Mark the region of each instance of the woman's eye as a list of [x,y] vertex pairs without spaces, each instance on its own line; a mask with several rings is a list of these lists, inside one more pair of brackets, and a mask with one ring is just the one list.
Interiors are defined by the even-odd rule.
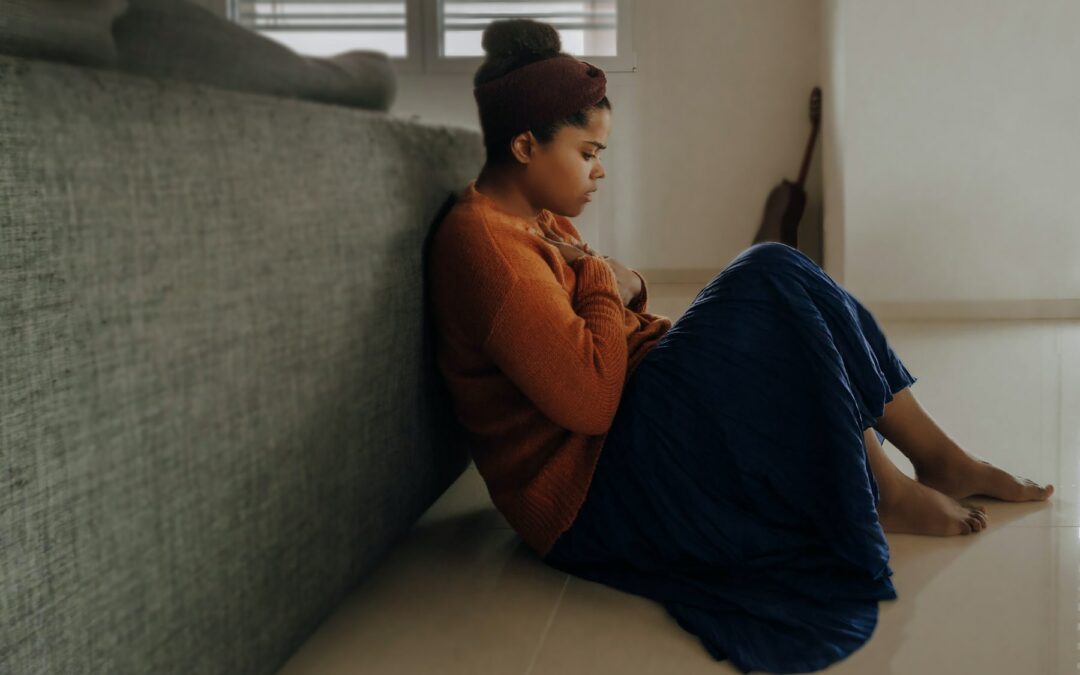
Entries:
[[583,157],[588,160],[589,160],[595,157],[595,155],[586,153],[583,153]]

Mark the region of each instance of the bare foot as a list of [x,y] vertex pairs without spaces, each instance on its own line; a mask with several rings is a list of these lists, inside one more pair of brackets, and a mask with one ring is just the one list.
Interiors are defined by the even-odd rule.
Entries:
[[989,522],[984,507],[960,502],[897,471],[894,483],[886,490],[882,490],[878,510],[879,520],[885,532],[908,533],[941,536],[964,535],[984,529]]
[[1044,486],[1029,479],[1009,473],[986,461],[976,458],[957,446],[953,446],[949,451],[941,453],[942,460],[931,466],[916,466],[916,475],[919,482],[955,499],[960,499],[977,495],[988,496],[1007,501],[1040,501],[1048,499],[1054,489],[1052,483]]

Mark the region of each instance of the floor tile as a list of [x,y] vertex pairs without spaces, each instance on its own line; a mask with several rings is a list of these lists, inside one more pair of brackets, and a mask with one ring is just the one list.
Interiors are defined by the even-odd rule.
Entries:
[[[822,671],[853,674],[986,675],[1048,675],[1077,672],[1080,527],[988,529],[974,535],[951,537],[888,535],[897,599],[879,603],[879,624],[866,644],[847,658]],[[740,672],[728,662],[714,662],[696,638],[679,627],[659,604],[573,575],[530,675],[591,675],[598,672],[631,675],[675,672],[688,675]]]
[[[1029,503],[998,514],[999,500],[974,498],[970,501],[986,505],[996,524],[1015,526],[1048,525],[1080,526],[1077,474],[1080,467],[1080,443],[1077,418],[1062,412],[1080,409],[1080,362],[1075,355],[1080,351],[1080,321],[1018,321],[882,321],[882,328],[896,353],[918,380],[910,389],[920,403],[948,435],[970,452],[1009,471],[1056,487],[1048,504]],[[883,447],[895,464],[909,476],[915,476],[908,459],[888,441]],[[1069,349],[1063,349],[1063,340],[1070,341]]]
[[[896,352],[919,380],[911,390],[943,429],[970,451],[1013,471],[1057,487],[1050,502],[1009,503],[974,497],[990,511],[991,527],[971,536],[942,537],[890,534],[891,561],[898,598],[880,603],[879,625],[866,645],[827,671],[836,673],[1028,675],[1080,672],[1080,423],[1080,321],[937,321],[894,320],[880,322]],[[280,673],[284,675],[333,675],[349,673],[471,675],[481,674],[716,673],[739,672],[727,662],[714,662],[696,637],[683,630],[658,603],[552,569],[536,558],[493,505],[473,464],[428,511],[392,552]],[[701,284],[651,284],[650,311],[677,319],[700,288]],[[887,441],[884,449],[903,471],[914,474],[904,455]]]
[[505,673],[514,675],[526,672],[566,584],[567,575],[543,564],[511,529],[486,527],[483,517],[464,516],[435,525],[414,528],[319,630],[287,663],[278,675],[396,675]]
[[415,527],[421,527],[466,516],[472,517],[478,526],[511,529],[511,525],[499,511],[492,504],[485,484],[474,463],[470,462],[461,476],[428,509],[416,523]]

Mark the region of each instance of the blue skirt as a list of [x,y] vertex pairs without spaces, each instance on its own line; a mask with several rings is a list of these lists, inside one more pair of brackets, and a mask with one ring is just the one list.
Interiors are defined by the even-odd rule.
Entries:
[[888,544],[877,517],[878,488],[868,462],[863,432],[874,425],[893,395],[916,381],[894,352],[872,314],[805,254],[786,244],[765,241],[746,248],[699,292],[690,306],[646,356],[628,380],[585,501],[572,526],[560,536],[543,560],[557,569],[662,603],[681,627],[697,636],[715,660],[728,660],[742,672],[800,673],[819,670],[849,655],[866,642],[876,626],[879,600],[895,598]]

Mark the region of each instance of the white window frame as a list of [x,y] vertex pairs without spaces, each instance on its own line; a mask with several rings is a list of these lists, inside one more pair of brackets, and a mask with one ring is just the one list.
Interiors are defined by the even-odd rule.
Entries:
[[409,74],[421,74],[425,72],[425,60],[426,49],[424,43],[424,37],[426,21],[425,17],[430,11],[428,7],[431,0],[406,0],[406,43],[409,56],[405,57],[391,57],[390,59],[398,73]]
[[[484,56],[441,56],[440,0],[405,0],[406,18],[406,43],[409,57],[390,56],[390,61],[398,73],[414,75],[429,74],[458,74],[475,72],[483,61]],[[617,7],[617,56],[580,56],[585,60],[608,72],[636,72],[636,56],[632,35],[634,0],[615,0]],[[227,0],[227,17],[235,22],[236,11],[235,0]]]

